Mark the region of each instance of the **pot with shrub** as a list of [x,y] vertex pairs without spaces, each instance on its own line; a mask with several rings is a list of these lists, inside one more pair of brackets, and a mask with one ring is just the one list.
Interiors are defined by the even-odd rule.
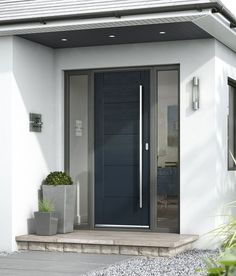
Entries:
[[58,233],[65,233],[72,232],[74,228],[75,207],[76,205],[76,185],[74,185],[70,176],[63,172],[56,171],[49,174],[46,178],[42,187],[43,195],[43,199],[47,200],[53,203],[56,212],[58,217]]
[[55,214],[53,205],[48,201],[46,200],[40,200],[39,203],[39,210],[38,212],[34,212],[35,221],[36,233],[37,235],[48,236],[57,234],[58,219]]

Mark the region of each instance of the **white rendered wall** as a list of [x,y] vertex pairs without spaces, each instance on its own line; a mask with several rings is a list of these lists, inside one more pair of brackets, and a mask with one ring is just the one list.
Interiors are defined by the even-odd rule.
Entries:
[[[56,107],[54,83],[54,57],[53,50],[35,43],[19,38],[14,37],[13,44],[13,71],[14,77],[12,107],[13,123],[12,128],[13,148],[13,192],[13,236],[27,233],[27,219],[33,216],[33,212],[38,209],[38,190],[45,176],[51,171],[56,169],[56,152],[57,126],[55,125],[56,113]],[[42,114],[43,128],[41,133],[29,132],[29,112]]]
[[[215,72],[215,101],[216,123],[217,146],[216,151],[217,156],[216,161],[217,180],[215,184],[216,196],[217,201],[221,201],[221,205],[218,206],[220,214],[228,214],[234,210],[227,209],[225,205],[228,203],[236,200],[236,171],[227,171],[228,161],[228,147],[227,142],[228,130],[227,132],[228,124],[227,119],[228,113],[229,99],[229,95],[228,76],[236,81],[236,54],[228,48],[216,41],[215,49],[216,53],[216,57],[215,61],[216,65]],[[218,219],[221,223],[224,218],[220,217]]]
[[11,246],[13,241],[12,224],[13,220],[12,215],[12,148],[12,108],[11,104],[12,98],[12,85],[13,81],[12,70],[12,63],[13,65],[12,54],[13,43],[11,37],[0,37],[0,92],[1,96],[0,107],[0,123],[1,127],[0,144],[0,213],[0,250],[10,251],[12,248]]
[[[55,125],[56,111],[56,107],[54,81],[54,57],[53,50],[20,38],[12,37],[0,39],[0,85],[1,97],[0,108],[1,132],[0,145],[1,151],[0,164],[1,168],[0,173],[0,223],[1,227],[0,244],[0,250],[12,251],[16,249],[15,236],[27,233],[27,219],[33,217],[33,212],[38,209],[38,190],[44,178],[51,170],[55,170],[57,166],[56,154],[57,126]],[[44,123],[42,133],[35,133],[29,132],[29,112],[41,113]]]
[[[214,106],[215,94],[215,86],[214,82],[215,78],[215,39],[205,40],[135,44],[107,46],[80,48],[56,50],[55,58],[56,66],[56,89],[59,96],[59,105],[61,109],[58,120],[63,121],[63,95],[64,91],[63,76],[63,70],[108,68],[134,66],[157,65],[180,64],[180,105],[181,109],[180,118],[181,135],[180,139],[181,143],[181,151],[180,158],[181,166],[180,209],[181,233],[202,235],[216,226],[216,217],[218,210],[216,199],[216,194],[214,188],[218,178],[216,171],[217,139],[215,129],[215,110]],[[200,77],[201,101],[201,109],[194,113],[191,108],[191,95],[192,87],[191,83],[194,76]],[[63,149],[63,127],[60,128],[61,140],[58,147]],[[58,158],[61,162],[61,167],[63,167],[63,153],[61,150]]]

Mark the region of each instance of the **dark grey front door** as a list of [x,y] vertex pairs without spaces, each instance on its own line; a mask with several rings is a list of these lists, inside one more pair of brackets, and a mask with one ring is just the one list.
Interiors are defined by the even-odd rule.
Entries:
[[141,71],[127,71],[96,73],[94,86],[95,96],[95,224],[97,227],[101,226],[144,227],[148,228],[150,219],[149,214],[150,196],[149,179],[149,117],[150,105],[149,101],[150,91],[150,73],[148,69]]

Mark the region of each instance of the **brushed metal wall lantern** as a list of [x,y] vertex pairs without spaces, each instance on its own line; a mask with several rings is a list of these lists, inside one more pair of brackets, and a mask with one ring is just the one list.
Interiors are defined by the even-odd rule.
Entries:
[[29,115],[29,121],[30,119],[29,126],[30,132],[40,132],[42,131],[42,127],[43,123],[42,120],[42,116],[41,114],[31,113]]
[[200,105],[200,94],[199,83],[199,79],[198,77],[194,77],[192,81],[192,109],[195,111],[199,109]]

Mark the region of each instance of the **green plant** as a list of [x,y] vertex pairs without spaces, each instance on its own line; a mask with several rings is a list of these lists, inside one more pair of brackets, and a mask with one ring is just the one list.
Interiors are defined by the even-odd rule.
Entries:
[[[227,216],[228,218],[228,222],[222,225],[214,230],[210,232],[210,234],[214,234],[221,239],[221,249],[236,247],[236,217],[233,215]],[[236,200],[225,205],[226,208],[235,209],[236,207]],[[236,165],[236,160],[234,156],[230,150],[229,153],[235,165]]]
[[236,274],[236,249],[234,248],[226,248],[224,252],[222,252],[217,260],[210,259],[206,259],[205,261],[207,273],[208,276],[235,276]]
[[[227,215],[229,216],[224,216],[228,218],[228,222],[220,226],[209,233],[209,234],[213,235],[212,234],[217,237],[217,239],[221,238],[221,249],[236,247],[236,217],[233,215]],[[226,205],[226,208],[236,209],[236,201],[234,201]]]
[[62,185],[72,185],[73,183],[73,182],[70,176],[69,177],[66,173],[59,171],[54,171],[56,172],[52,172],[46,177],[45,182],[46,185],[51,185],[55,186]]
[[40,200],[39,203],[39,212],[52,212],[54,211],[54,207],[52,203],[46,200]]

